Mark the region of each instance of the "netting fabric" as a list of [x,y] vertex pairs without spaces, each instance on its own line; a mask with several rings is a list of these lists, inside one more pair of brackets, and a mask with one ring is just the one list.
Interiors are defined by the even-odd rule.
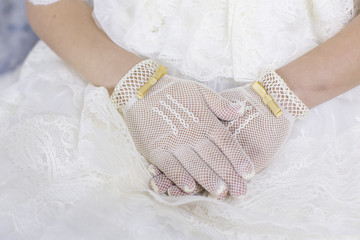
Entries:
[[263,102],[259,95],[255,92],[251,86],[242,87],[229,90],[222,92],[221,95],[232,102],[240,102],[245,105],[245,109],[244,115],[233,121],[224,121],[224,125],[232,132],[254,164],[255,170],[257,172],[264,168],[273,159],[287,139],[291,130],[295,119],[303,119],[308,115],[309,109],[302,102],[288,87],[282,78],[274,71],[267,71],[259,80],[269,95],[271,95],[284,114],[280,117],[275,117],[271,111]]
[[[223,124],[231,133],[235,139],[239,142],[243,149],[254,165],[255,172],[262,170],[276,155],[286,141],[291,131],[295,119],[303,119],[308,115],[309,110],[306,106],[288,87],[282,78],[274,71],[267,71],[259,80],[269,95],[271,95],[284,114],[277,118],[273,113],[264,103],[262,99],[254,89],[249,85],[224,91],[220,94],[226,99],[235,104],[242,106],[241,116],[234,120],[228,121],[222,120]],[[165,187],[164,185],[168,186],[167,193],[176,196],[187,195],[176,186],[170,184],[168,180],[164,180],[164,176],[160,175],[153,169],[151,173],[155,176],[152,181],[152,185]]]
[[274,99],[278,104],[282,108],[292,115],[296,119],[304,119],[309,115],[309,110],[307,106],[297,97],[293,91],[291,91],[283,79],[274,71],[267,71],[261,79],[261,82],[267,91]]
[[[160,65],[152,60],[145,60],[136,65],[123,77],[115,88],[111,100],[123,116],[138,150],[153,164],[183,191],[187,193],[197,193],[201,186],[214,196],[221,197],[229,193],[234,196],[243,196],[246,192],[246,184],[244,180],[250,178],[254,173],[253,164],[240,146],[238,142],[219,120],[230,121],[237,119],[240,113],[244,111],[242,104],[233,103],[204,86],[198,83],[165,75],[140,100],[135,97],[137,91],[155,72]],[[161,191],[170,185],[168,180],[156,188]]]

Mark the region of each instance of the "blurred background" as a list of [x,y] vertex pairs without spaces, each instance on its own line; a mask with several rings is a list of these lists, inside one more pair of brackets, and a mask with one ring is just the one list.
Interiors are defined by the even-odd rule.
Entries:
[[38,40],[38,39],[31,29],[27,21],[25,5],[27,0],[0,0],[0,76],[13,70],[23,62],[27,55],[34,45]]

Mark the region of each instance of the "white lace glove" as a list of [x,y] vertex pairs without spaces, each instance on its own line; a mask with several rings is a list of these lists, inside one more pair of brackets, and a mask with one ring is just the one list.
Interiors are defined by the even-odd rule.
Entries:
[[[304,118],[308,115],[309,110],[302,102],[287,86],[281,77],[274,71],[268,71],[259,80],[260,85],[256,82],[251,85],[246,86],[223,91],[220,95],[232,102],[242,105],[241,116],[235,120],[231,121],[222,121],[226,127],[240,143],[248,156],[249,156],[254,165],[255,171],[257,172],[264,168],[273,159],[287,139],[293,126],[295,120]],[[152,166],[151,171],[155,177],[152,180],[155,185],[170,185],[168,180],[158,171]],[[175,196],[186,195],[183,191],[173,184],[167,190],[168,193]],[[254,90],[258,89],[259,93]],[[273,100],[268,96],[272,96]]]
[[156,190],[160,192],[169,187],[168,183],[174,182],[181,190],[187,193],[194,193],[198,191],[200,185],[210,193],[216,196],[225,196],[228,192],[234,196],[243,196],[246,192],[246,185],[244,180],[254,175],[253,164],[230,133],[219,120],[231,121],[238,118],[242,105],[232,103],[199,83],[176,78],[168,75],[156,78],[160,78],[140,100],[135,97],[137,90],[143,86],[158,68],[159,64],[151,60],[145,60],[136,65],[120,80],[111,97],[111,101],[122,114],[138,150],[153,164],[157,166],[170,180],[159,186],[153,185]]

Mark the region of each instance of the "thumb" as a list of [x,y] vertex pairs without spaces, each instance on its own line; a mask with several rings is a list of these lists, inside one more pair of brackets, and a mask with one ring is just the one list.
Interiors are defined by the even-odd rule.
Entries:
[[231,121],[236,119],[243,114],[245,108],[245,104],[242,102],[233,102],[224,97],[208,88],[204,85],[198,84],[198,88],[204,100],[209,108],[217,117],[218,118],[225,121]]

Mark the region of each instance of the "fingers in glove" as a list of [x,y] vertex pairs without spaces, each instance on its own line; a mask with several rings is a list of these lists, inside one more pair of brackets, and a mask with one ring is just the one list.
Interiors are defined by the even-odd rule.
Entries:
[[224,194],[218,196],[214,196],[208,193],[209,192],[200,193],[204,191],[204,190],[201,186],[197,185],[199,186],[193,194],[190,194],[186,193],[176,186],[174,185],[168,189],[168,195],[171,196],[178,196],[176,197],[182,196],[186,196],[199,194],[206,197],[213,198],[217,200],[225,200],[227,197],[228,195],[225,191]]
[[[204,160],[200,158],[198,154],[188,147],[179,147],[174,153],[174,154],[183,166],[197,182],[200,185],[210,193],[215,196],[221,195],[227,192],[227,187],[224,181],[212,171],[209,167],[204,161]],[[184,191],[189,192],[190,191]]]
[[188,173],[176,157],[169,152],[165,152],[155,151],[150,158],[150,162],[156,166],[162,172],[175,184],[179,187],[186,192],[190,192],[195,191],[196,183],[192,176]]
[[151,164],[150,164],[147,169],[148,169],[148,170],[153,177],[158,176],[161,174],[163,174],[155,165]]
[[[200,185],[196,184],[196,186],[195,190],[191,193],[187,193],[182,190],[177,186],[168,178],[163,174],[161,172],[160,175],[158,175],[152,178],[150,182],[150,186],[153,191],[159,193],[166,193],[170,196],[185,196],[197,194],[202,191],[204,191],[204,190]],[[154,169],[158,172],[160,172],[161,171],[155,167],[157,166],[152,165]]]
[[[161,172],[161,174],[151,179],[151,182],[150,187],[154,192],[161,193],[161,194],[166,193],[170,196],[187,196],[194,195],[198,194],[204,190],[201,186],[197,184],[195,190],[191,193],[187,193],[180,189],[180,188],[173,184],[174,183],[163,174]],[[225,191],[224,194],[216,197],[211,195],[208,192],[203,196],[212,197],[218,200],[225,200],[228,196]],[[158,170],[160,172],[154,165],[152,166]]]
[[167,193],[168,189],[175,184],[168,178],[163,174],[161,174],[159,175],[154,177],[150,180],[150,184],[152,189],[154,192],[162,194],[163,193]]
[[245,106],[242,102],[236,103],[232,102],[229,100],[223,97],[217,93],[204,86],[199,84],[198,86],[199,90],[202,95],[204,100],[209,108],[214,114],[216,117],[225,121],[229,121],[237,119],[237,118],[243,114],[245,107]]
[[170,187],[169,187],[167,191],[167,194],[170,196],[185,196],[194,195],[199,193],[205,190],[199,185],[197,185],[195,189],[191,194],[189,193],[187,193],[180,189],[178,186],[174,185]]
[[218,148],[209,138],[197,145],[194,149],[196,152],[215,173],[223,180],[224,180],[228,187],[229,194],[235,197],[238,197],[246,195],[246,184],[243,178],[237,173],[229,160],[225,156]]
[[225,156],[231,163],[236,172],[242,176],[245,180],[251,179],[255,174],[253,163],[242,148],[240,144],[225,127],[219,125],[213,129],[212,135],[210,137],[211,141],[220,149]]

